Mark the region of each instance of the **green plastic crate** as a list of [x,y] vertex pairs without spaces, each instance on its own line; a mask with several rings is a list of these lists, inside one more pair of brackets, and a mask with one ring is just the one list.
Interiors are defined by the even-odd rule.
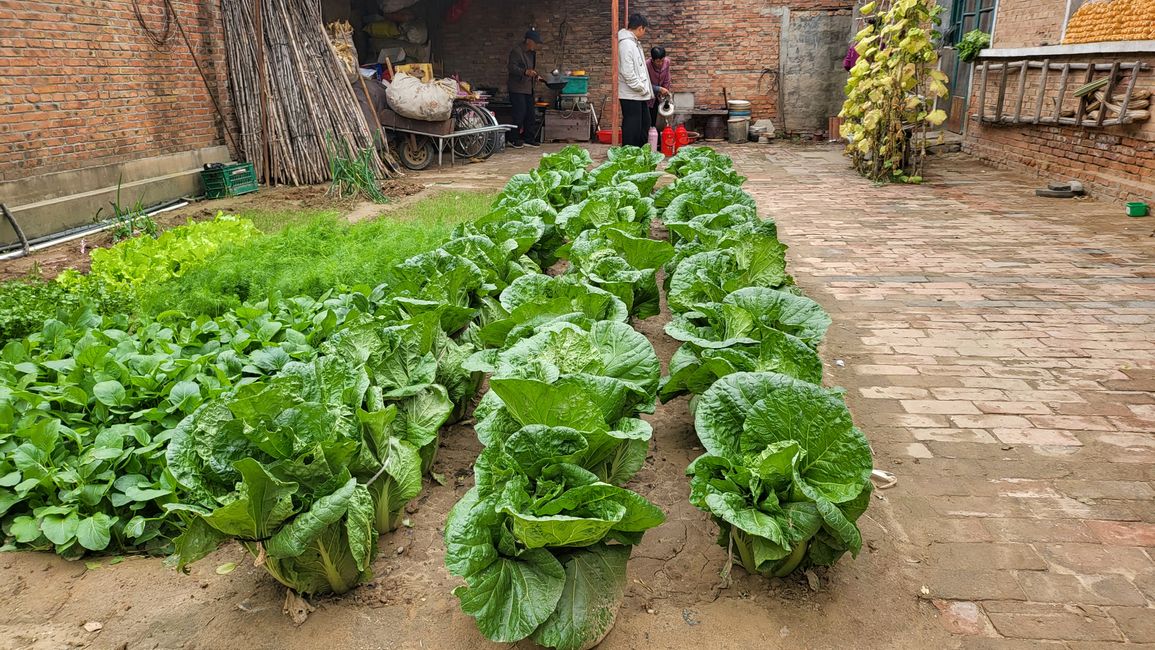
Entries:
[[214,199],[238,196],[258,191],[259,187],[256,177],[254,166],[250,163],[238,163],[210,169],[205,169],[200,173],[205,186],[206,198]]
[[573,95],[584,95],[588,93],[588,77],[582,76],[581,77],[569,76],[567,79],[567,83],[561,91],[562,94]]

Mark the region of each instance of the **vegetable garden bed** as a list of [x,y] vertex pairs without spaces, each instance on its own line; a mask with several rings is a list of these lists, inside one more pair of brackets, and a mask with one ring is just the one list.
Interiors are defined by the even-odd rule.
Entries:
[[[182,563],[209,553],[223,537],[241,541],[275,579],[305,594],[342,592],[367,579],[378,533],[393,529],[409,499],[421,491],[421,475],[430,468],[442,424],[464,414],[484,372],[492,387],[478,406],[476,432],[485,446],[474,467],[475,485],[448,516],[446,563],[466,584],[457,591],[463,608],[491,640],[511,641],[529,637],[549,647],[590,648],[610,630],[624,589],[630,548],[665,515],[645,498],[623,487],[645,463],[652,431],[637,415],[652,411],[660,389],[665,400],[683,391],[697,394],[698,433],[709,453],[691,466],[694,504],[710,512],[722,527],[726,547],[751,571],[777,575],[811,564],[828,564],[860,544],[853,522],[867,503],[870,457],[838,394],[816,386],[822,371],[813,351],[830,322],[821,309],[795,292],[785,271],[785,248],[758,218],[728,161],[706,150],[687,149],[669,168],[679,180],[654,193],[659,158],[640,150],[611,150],[611,161],[593,170],[587,152],[573,148],[546,157],[537,171],[513,178],[489,215],[457,229],[454,240],[399,265],[372,291],[356,291],[322,300],[292,300],[242,308],[220,322],[203,319],[186,331],[156,325],[156,346],[171,356],[123,345],[131,336],[79,327],[66,354],[39,357],[45,334],[5,347],[0,414],[28,433],[1,440],[5,495],[62,478],[51,472],[33,475],[60,443],[90,444],[82,451],[117,459],[89,484],[106,484],[115,497],[101,502],[103,512],[36,510],[26,500],[14,501],[3,516],[9,543],[41,548],[51,543],[63,554],[98,546],[103,529],[122,546],[166,551],[169,537],[178,530],[174,550]],[[680,313],[670,334],[686,343],[665,381],[652,345],[627,322],[658,312],[658,268],[666,267],[671,305]],[[143,406],[108,384],[132,377],[140,358],[172,370],[180,381],[150,388]],[[28,405],[68,403],[25,393],[29,374],[59,378],[60,392],[78,402],[67,420]],[[121,462],[138,462],[135,447],[124,460],[124,440],[149,438],[149,460],[160,472],[154,483],[128,485]],[[136,507],[155,534],[143,540],[120,513]],[[660,205],[674,245],[648,238]],[[187,383],[214,376],[219,390],[194,396]],[[97,368],[92,344],[126,356]],[[191,348],[203,352],[206,365],[188,365],[183,354]],[[560,258],[570,263],[559,277],[540,272]]]

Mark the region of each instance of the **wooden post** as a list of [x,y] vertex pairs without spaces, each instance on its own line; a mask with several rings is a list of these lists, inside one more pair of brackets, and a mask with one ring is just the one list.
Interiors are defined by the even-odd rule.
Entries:
[[1042,110],[1046,93],[1050,64],[1050,59],[1044,59],[1039,85],[1039,91],[1037,97],[1035,114],[1031,122],[1033,124],[1038,124],[1042,116]]
[[267,185],[271,185],[270,170],[270,151],[268,133],[267,91],[266,87],[265,44],[263,25],[263,0],[254,0],[254,17],[256,56],[258,79],[258,99],[260,118],[260,154],[261,164],[260,168],[261,178]]
[[1021,65],[1017,93],[1016,106],[1014,114],[1013,123],[1019,123],[1024,102],[1026,90],[1026,82],[1029,66],[1027,60],[1024,60]]
[[981,125],[985,118],[985,108],[988,74],[990,62],[988,61],[983,61],[982,68],[982,73],[980,82],[979,101],[979,111],[978,116],[980,124]]
[[1057,97],[1055,114],[1053,122],[1058,125],[1062,117],[1063,105],[1070,72],[1070,63],[1064,63],[1063,65]]
[[[1111,100],[1119,70],[1120,63],[1115,60],[1109,73],[1109,78],[1108,83],[1104,90],[1103,100],[1101,101],[1097,119],[1094,126],[1102,128],[1108,108],[1107,105]],[[1126,115],[1128,106],[1124,105],[1121,110],[1119,116],[1120,120]]]
[[1136,62],[1131,69],[1131,76],[1126,89],[1122,102],[1122,107],[1116,124],[1124,124],[1129,111],[1129,107],[1138,76],[1141,70],[1141,62]]
[[611,145],[616,146],[620,145],[619,125],[620,111],[618,87],[619,67],[619,53],[618,32],[620,28],[619,0],[612,0],[612,33],[611,38],[612,48],[611,81],[612,95],[610,128],[611,132]]
[[1001,123],[1003,119],[1005,96],[1008,78],[1008,72],[1009,64],[1004,62],[1001,66],[1001,70],[999,90],[996,103],[996,110],[995,121]]
[[[1081,127],[1088,103],[1088,96],[1078,97],[1078,105],[1074,119],[1074,124]],[[1095,65],[1088,65],[1083,85],[1089,84],[1093,79],[1095,72]]]

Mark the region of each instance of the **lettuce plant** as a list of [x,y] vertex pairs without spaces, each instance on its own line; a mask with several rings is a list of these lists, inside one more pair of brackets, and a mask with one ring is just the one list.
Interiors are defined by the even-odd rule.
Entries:
[[649,196],[658,180],[662,177],[663,173],[657,171],[657,165],[663,161],[663,154],[651,150],[647,147],[643,148],[629,146],[610,149],[607,153],[607,162],[593,169],[591,173],[599,187],[603,188],[632,184],[644,195]]
[[656,278],[656,271],[673,257],[674,251],[668,243],[643,237],[636,237],[612,226],[583,231],[569,248],[571,264],[569,271],[582,277],[589,283],[612,293],[623,301],[632,316],[643,320],[660,313],[660,294]]
[[577,238],[584,230],[612,226],[638,237],[648,237],[652,220],[658,216],[652,199],[631,182],[624,183],[597,188],[583,201],[567,206],[559,212],[557,219],[558,226],[571,241]]
[[625,303],[611,292],[588,285],[577,274],[553,277],[539,274],[518,277],[501,294],[498,302],[489,301],[478,335],[484,345],[495,348],[503,348],[536,333],[538,329],[554,322],[572,322],[582,325],[590,325],[598,321],[609,320],[623,322],[628,320],[629,312]]
[[[681,180],[694,173],[707,170],[733,171],[733,162],[731,158],[708,147],[685,147],[669,160],[666,171]],[[742,185],[746,179],[741,178],[730,183],[734,185]]]
[[432,357],[404,340],[408,327],[383,329],[375,341],[365,327],[330,345],[335,354],[320,356],[310,364],[288,363],[276,377],[246,385],[201,407],[174,431],[168,450],[169,468],[185,493],[187,502],[169,507],[188,518],[188,528],[177,541],[177,564],[192,562],[212,551],[221,539],[238,538],[277,581],[303,594],[342,593],[368,579],[377,534],[393,528],[404,505],[421,490],[422,450],[436,444],[437,432],[452,409],[443,387],[428,383],[436,372]]
[[653,428],[634,416],[640,412],[653,412],[661,365],[648,339],[622,322],[597,322],[588,331],[569,323],[557,323],[501,352],[487,351],[473,355],[466,367],[491,373],[490,392],[484,396],[475,413],[477,434],[484,445],[500,447],[525,427],[545,427],[567,437],[582,436],[585,447],[576,462],[608,483],[620,485],[628,481],[644,464]]
[[872,460],[866,437],[854,426],[839,393],[777,373],[736,373],[722,378],[703,395],[696,411],[696,429],[707,453],[693,462],[686,471],[691,477],[691,503],[710,513],[721,528],[719,543],[731,549],[748,572],[781,577],[806,566],[833,564],[844,552],[859,553],[862,538],[854,522],[868,506]]
[[698,304],[722,301],[727,296],[737,290],[750,287],[776,289],[786,286],[791,280],[786,271],[786,248],[773,234],[755,229],[731,247],[704,251],[690,256],[679,262],[669,279],[668,298],[671,309],[678,312],[688,311]]
[[475,466],[476,484],[451,511],[445,527],[446,562],[451,573],[464,579],[467,584],[454,590],[465,612],[476,619],[480,631],[493,642],[514,642],[532,636],[536,642],[549,647],[576,650],[595,646],[611,629],[624,592],[629,551],[647,529],[660,525],[666,519],[660,509],[635,493],[599,481],[596,475],[570,462],[581,447],[579,437],[560,437],[548,429],[532,426],[517,433],[502,446],[484,449]]

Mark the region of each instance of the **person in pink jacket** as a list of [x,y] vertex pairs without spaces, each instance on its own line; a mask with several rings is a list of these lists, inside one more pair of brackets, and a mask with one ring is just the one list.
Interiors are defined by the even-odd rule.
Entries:
[[[856,43],[852,42],[848,49],[846,56],[844,58],[843,66],[845,70],[849,72],[853,68],[860,56],[857,50]],[[876,26],[879,19],[875,16],[871,16],[864,19],[864,26]]]
[[670,63],[665,48],[660,46],[655,46],[650,51],[651,56],[647,63],[649,78],[654,90],[654,98],[649,101],[651,121],[651,126],[658,127],[658,108],[661,98],[670,94],[671,80]]

